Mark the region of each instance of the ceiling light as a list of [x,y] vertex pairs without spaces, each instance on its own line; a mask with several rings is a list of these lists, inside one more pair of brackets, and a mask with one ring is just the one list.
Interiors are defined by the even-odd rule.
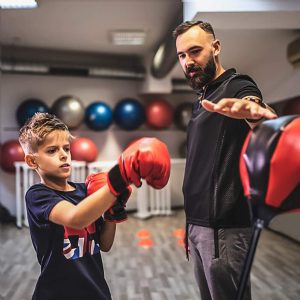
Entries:
[[144,31],[126,31],[122,30],[124,31],[115,31],[111,32],[111,39],[113,44],[116,45],[142,45],[144,44],[146,35]]
[[144,75],[142,72],[131,71],[123,70],[116,70],[104,68],[90,68],[89,71],[89,75],[93,77],[103,77],[122,78],[128,78],[143,79]]
[[2,63],[0,70],[3,72],[10,72],[15,73],[13,72],[20,73],[47,73],[49,70],[50,69],[46,66],[40,65],[22,64],[18,64],[16,65],[8,63]]
[[35,8],[38,6],[36,0],[0,0],[0,8],[3,9],[22,9]]

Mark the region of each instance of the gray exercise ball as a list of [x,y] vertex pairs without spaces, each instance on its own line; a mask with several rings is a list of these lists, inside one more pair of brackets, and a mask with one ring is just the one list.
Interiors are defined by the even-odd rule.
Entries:
[[66,95],[60,97],[53,103],[51,111],[54,114],[66,124],[70,129],[74,129],[80,126],[84,119],[85,114],[85,110],[83,105],[81,101],[78,97],[70,95]]

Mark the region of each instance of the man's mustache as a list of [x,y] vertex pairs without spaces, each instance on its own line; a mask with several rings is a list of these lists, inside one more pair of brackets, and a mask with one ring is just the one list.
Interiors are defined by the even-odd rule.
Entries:
[[189,75],[189,73],[194,72],[194,73],[201,72],[203,73],[203,68],[202,68],[199,66],[191,66],[186,69],[186,74]]

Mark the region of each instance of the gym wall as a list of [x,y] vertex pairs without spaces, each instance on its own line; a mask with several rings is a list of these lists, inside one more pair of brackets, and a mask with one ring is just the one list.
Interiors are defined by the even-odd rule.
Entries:
[[[174,107],[181,102],[186,101],[192,101],[196,98],[193,94],[157,95],[139,95],[141,82],[128,80],[97,79],[74,77],[50,76],[22,75],[2,74],[1,86],[2,90],[0,101],[0,125],[1,143],[10,139],[17,139],[19,129],[15,115],[17,107],[27,98],[34,97],[41,99],[50,107],[57,98],[63,95],[75,95],[81,99],[86,108],[90,103],[99,100],[104,101],[113,109],[120,99],[127,97],[138,99],[143,104],[152,99],[162,98],[166,100]],[[71,130],[74,135],[87,137],[93,140],[96,144],[99,151],[98,160],[102,161],[111,160],[116,160],[118,156],[121,152],[133,139],[145,136],[154,136],[159,138],[167,144],[172,158],[179,158],[179,146],[185,139],[185,132],[175,127],[174,124],[169,128],[164,130],[154,130],[142,125],[139,129],[131,131],[122,130],[114,123],[106,131],[94,131],[90,129],[83,123],[77,130]],[[15,214],[15,174],[7,173],[1,170],[1,183],[0,181],[2,203],[9,209],[12,214]],[[181,166],[173,170],[178,173],[172,175],[173,184],[171,189],[172,195],[172,206],[182,206],[183,202],[181,189],[183,174],[183,170]],[[128,209],[136,209],[136,203],[128,202]]]

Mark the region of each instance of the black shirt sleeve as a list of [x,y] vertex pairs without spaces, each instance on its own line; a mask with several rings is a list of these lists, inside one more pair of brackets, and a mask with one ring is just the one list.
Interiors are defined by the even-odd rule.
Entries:
[[262,94],[256,84],[253,82],[249,76],[249,79],[246,77],[243,78],[237,77],[231,81],[229,87],[228,85],[229,90],[236,91],[235,93],[235,97],[238,98],[242,98],[248,96],[256,96],[263,100]]
[[30,214],[35,217],[37,222],[42,224],[48,222],[49,215],[53,207],[58,203],[64,199],[51,190],[46,188],[42,184],[38,184],[31,187],[26,194],[26,203],[28,211],[32,213]]

